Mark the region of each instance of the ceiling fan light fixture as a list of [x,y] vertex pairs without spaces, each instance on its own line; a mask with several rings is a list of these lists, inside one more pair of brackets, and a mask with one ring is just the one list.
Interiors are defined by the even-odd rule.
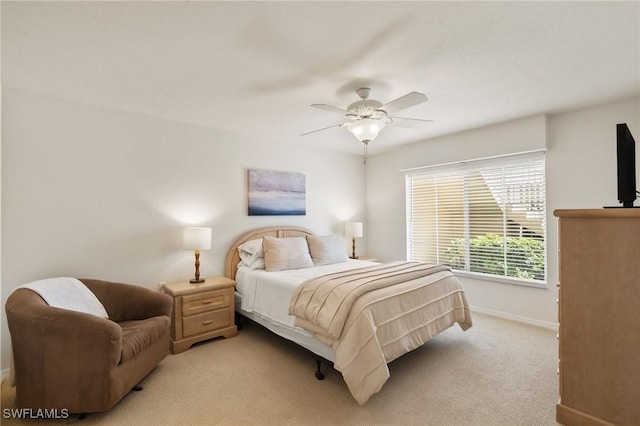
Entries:
[[361,142],[370,141],[374,140],[378,136],[379,132],[385,128],[387,123],[381,120],[376,120],[368,118],[364,118],[350,123],[346,126],[348,131],[353,134],[355,138]]
[[[306,135],[320,131],[336,127],[345,128],[359,141],[363,143],[364,147],[364,164],[366,164],[368,153],[368,146],[369,142],[373,141],[384,128],[394,122],[394,118],[399,118],[390,115],[396,112],[422,103],[428,100],[424,94],[417,92],[412,92],[384,104],[379,101],[373,99],[369,99],[371,89],[364,87],[355,91],[361,99],[350,104],[346,110],[325,104],[313,104],[310,106],[320,109],[336,113],[343,114],[348,121],[335,125],[301,134]],[[400,118],[404,120],[431,122],[431,120],[414,119]]]

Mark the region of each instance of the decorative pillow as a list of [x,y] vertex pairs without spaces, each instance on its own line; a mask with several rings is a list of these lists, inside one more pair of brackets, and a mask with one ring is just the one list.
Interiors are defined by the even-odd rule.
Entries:
[[275,271],[313,267],[314,265],[309,252],[309,248],[307,244],[307,240],[303,237],[283,238],[264,237],[263,243],[266,271]]
[[306,236],[311,256],[314,264],[317,265],[324,265],[336,263],[346,262],[348,259],[344,243],[343,236],[339,234],[329,234],[331,235],[317,236]]
[[264,262],[260,260],[264,258],[263,241],[262,237],[259,239],[249,240],[238,246],[239,256],[244,265],[253,269],[259,269],[261,263],[264,268]]

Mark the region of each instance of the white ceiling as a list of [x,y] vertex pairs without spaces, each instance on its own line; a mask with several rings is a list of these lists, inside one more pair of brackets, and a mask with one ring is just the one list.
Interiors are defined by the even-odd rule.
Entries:
[[301,133],[343,122],[342,116],[309,107],[313,103],[324,103],[343,108],[358,99],[354,90],[365,85],[372,89],[371,97],[385,103],[414,90],[427,94],[430,102],[402,111],[399,116],[432,119],[436,121],[423,130],[387,127],[370,146],[370,154],[401,144],[538,113],[550,113],[640,95],[640,2],[626,2],[266,2],[2,2],[2,86],[76,101],[245,133],[270,139],[359,153],[362,145],[344,129],[337,128],[301,137]]

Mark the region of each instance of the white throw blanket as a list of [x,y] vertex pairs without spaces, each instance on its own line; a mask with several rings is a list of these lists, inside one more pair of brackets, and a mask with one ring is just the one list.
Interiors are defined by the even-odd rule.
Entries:
[[81,312],[98,316],[104,318],[108,318],[108,315],[104,307],[91,290],[79,280],[75,278],[63,277],[34,281],[17,287],[16,290],[21,289],[28,289],[37,293],[46,301],[48,305],[53,307]]

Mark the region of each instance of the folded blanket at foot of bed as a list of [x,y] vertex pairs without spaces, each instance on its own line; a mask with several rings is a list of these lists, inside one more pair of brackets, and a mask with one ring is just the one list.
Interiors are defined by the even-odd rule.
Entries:
[[360,404],[364,404],[370,396],[379,391],[389,376],[388,363],[421,345],[457,322],[464,331],[472,326],[472,321],[464,293],[459,281],[446,266],[412,262],[393,262],[314,278],[304,282],[295,291],[290,304],[290,314],[296,315],[296,325],[305,329],[334,349],[336,356],[334,367],[341,372],[353,396]]

